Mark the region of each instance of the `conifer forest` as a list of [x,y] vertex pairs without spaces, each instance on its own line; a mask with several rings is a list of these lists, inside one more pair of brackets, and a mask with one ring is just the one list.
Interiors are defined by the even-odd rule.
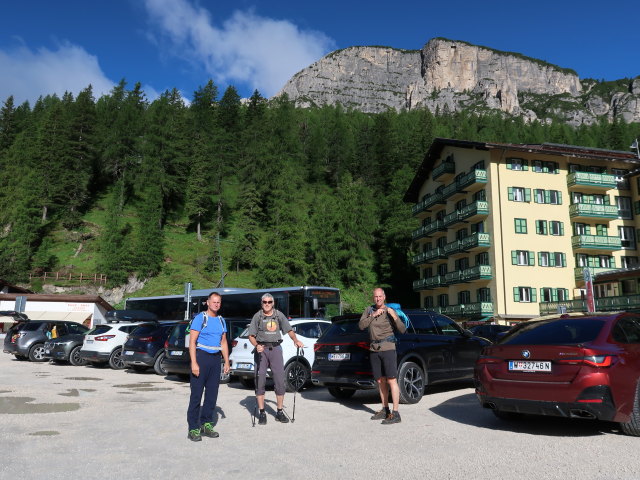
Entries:
[[248,100],[242,100],[232,85],[221,94],[212,80],[197,90],[187,102],[175,88],[150,102],[139,84],[130,86],[123,80],[108,94],[96,99],[90,86],[76,95],[49,95],[32,104],[16,105],[12,96],[4,100],[0,114],[0,278],[38,290],[38,284],[30,281],[28,275],[67,269],[107,275],[109,286],[123,284],[133,275],[152,284],[163,278],[152,294],[182,293],[183,282],[194,281],[194,289],[219,285],[222,277],[230,287],[269,287],[295,285],[323,285],[343,288],[343,298],[369,300],[372,286],[386,286],[388,299],[410,306],[418,306],[411,284],[418,274],[411,264],[411,232],[419,225],[402,199],[433,138],[444,137],[466,140],[523,143],[557,143],[625,150],[640,133],[640,125],[614,121],[573,128],[561,123],[531,123],[490,110],[483,114],[438,112],[422,110],[368,114],[336,107],[297,108],[285,97],[264,99],[257,90]]

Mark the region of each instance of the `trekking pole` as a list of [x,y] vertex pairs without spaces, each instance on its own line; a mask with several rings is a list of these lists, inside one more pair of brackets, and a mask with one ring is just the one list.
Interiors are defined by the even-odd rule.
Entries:
[[[296,383],[294,390],[294,394],[293,409],[291,421],[293,424],[295,421],[295,417],[296,397],[298,389],[298,387]],[[300,349],[298,346],[296,349],[296,367],[295,371],[299,373],[299,355]]]
[[254,349],[255,355],[257,355],[257,360],[255,361],[254,382],[254,395],[255,401],[253,413],[252,418],[252,427],[255,427],[255,424],[258,410],[257,393],[258,371],[260,362],[261,354],[257,352],[257,349]]

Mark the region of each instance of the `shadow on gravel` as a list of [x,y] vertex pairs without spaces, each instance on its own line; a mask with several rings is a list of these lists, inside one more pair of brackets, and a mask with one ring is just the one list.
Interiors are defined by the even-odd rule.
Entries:
[[615,433],[618,433],[618,427],[616,423],[598,421],[538,416],[525,416],[512,420],[497,419],[491,411],[480,406],[474,393],[468,393],[450,399],[429,409],[434,413],[444,418],[460,423],[488,429],[535,435],[566,437],[584,437]]

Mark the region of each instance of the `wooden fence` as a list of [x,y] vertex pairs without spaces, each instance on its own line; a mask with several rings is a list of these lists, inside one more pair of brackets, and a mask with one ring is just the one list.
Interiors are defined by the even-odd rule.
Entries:
[[61,272],[44,272],[41,274],[29,274],[29,280],[36,279],[41,279],[46,282],[47,280],[54,281],[76,281],[81,283],[86,282],[100,284],[106,284],[107,280],[107,276],[103,274],[84,274],[82,273],[76,274]]

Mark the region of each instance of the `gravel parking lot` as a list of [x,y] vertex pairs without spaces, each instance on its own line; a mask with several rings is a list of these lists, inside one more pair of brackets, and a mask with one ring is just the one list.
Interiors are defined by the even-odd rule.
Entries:
[[[4,458],[0,467],[0,478],[166,478],[353,479],[357,478],[506,479],[638,479],[640,468],[636,455],[640,439],[621,435],[616,425],[600,422],[529,419],[509,425],[495,418],[492,413],[479,407],[469,383],[430,390],[418,405],[401,405],[402,424],[385,426],[368,419],[379,406],[376,393],[358,392],[351,400],[338,402],[322,388],[309,388],[296,397],[295,423],[285,425],[274,422],[275,398],[272,391],[266,394],[271,413],[267,425],[252,427],[251,414],[255,402],[251,392],[237,382],[221,386],[218,410],[218,439],[203,438],[198,444],[187,440],[186,412],[189,386],[176,378],[98,368],[18,361],[4,353],[0,357],[0,443]],[[289,415],[293,414],[293,394],[284,399]]]

